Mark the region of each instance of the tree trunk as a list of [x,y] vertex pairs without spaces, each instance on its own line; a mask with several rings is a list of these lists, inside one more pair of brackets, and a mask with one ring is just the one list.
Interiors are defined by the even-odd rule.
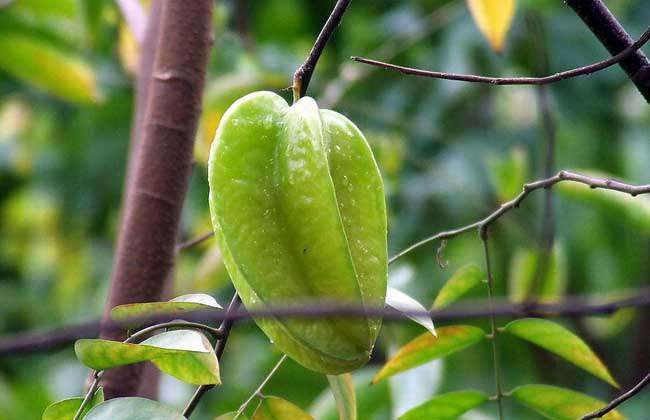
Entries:
[[[153,70],[148,89],[148,97],[141,137],[132,149],[133,158],[119,235],[105,316],[116,305],[160,300],[166,278],[173,267],[176,243],[181,213],[191,170],[194,141],[201,109],[201,101],[209,52],[212,41],[211,25],[213,0],[155,0],[162,2],[162,15]],[[107,398],[138,394],[143,365],[118,368],[107,371],[102,381]],[[103,329],[101,337],[114,340],[124,340],[124,331]],[[139,131],[136,119],[134,135]]]

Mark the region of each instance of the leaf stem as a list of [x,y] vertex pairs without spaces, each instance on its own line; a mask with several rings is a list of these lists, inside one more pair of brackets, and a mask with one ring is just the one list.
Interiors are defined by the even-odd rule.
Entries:
[[[503,415],[502,396],[503,398],[502,381],[500,369],[497,337],[499,331],[496,326],[495,315],[490,315],[491,334],[490,332],[491,337],[494,373],[496,392],[496,399],[498,410],[498,415],[500,420],[504,419]],[[488,237],[488,229],[486,228],[481,230],[480,235],[483,243],[487,277],[488,281],[487,285],[489,305],[491,308],[493,304],[494,288],[493,276],[491,268]]]
[[276,364],[256,389],[244,403],[240,406],[233,419],[236,420],[244,411],[247,407],[256,397],[260,396],[263,389],[269,381],[274,375],[281,366],[286,359],[286,354],[283,354]]
[[[215,353],[218,359],[220,360],[222,356],[233,325],[235,320],[231,318],[225,318],[218,329],[219,337],[215,345]],[[197,389],[191,399],[188,403],[183,413],[184,417],[189,418],[198,405],[200,401],[207,392],[212,389],[215,385],[200,385]],[[226,311],[226,316],[237,311],[241,303],[241,300],[237,292],[235,292]]]

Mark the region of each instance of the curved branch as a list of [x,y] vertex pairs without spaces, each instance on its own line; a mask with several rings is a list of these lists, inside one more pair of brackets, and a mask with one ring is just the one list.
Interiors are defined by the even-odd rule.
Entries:
[[476,230],[483,231],[490,225],[512,209],[518,208],[522,201],[532,192],[539,189],[547,189],[552,187],[558,183],[567,181],[580,183],[588,186],[593,189],[603,189],[617,191],[635,196],[650,193],[650,184],[642,185],[633,185],[610,179],[596,178],[573,172],[564,170],[552,177],[525,184],[521,193],[513,199],[503,204],[496,210],[484,218],[468,225],[456,229],[439,232],[424,239],[410,246],[396,254],[389,259],[389,264],[418,248],[431,242],[438,240],[450,239],[472,230]]
[[621,404],[634,396],[640,392],[644,387],[650,383],[650,372],[644,378],[631,389],[613,400],[603,408],[590,414],[588,414],[580,418],[580,420],[589,420],[594,419],[601,418]]
[[650,28],[648,28],[640,38],[630,46],[621,52],[605,60],[589,65],[543,77],[498,77],[462,74],[450,73],[425,70],[397,65],[393,64],[361,57],[353,56],[351,59],[358,62],[398,72],[409,75],[440,79],[497,85],[543,85],[553,83],[580,76],[592,74],[612,66],[620,62],[634,53],[650,39]]
[[[632,44],[633,40],[602,0],[565,0],[566,5],[571,8],[612,55],[621,52]],[[623,69],[645,99],[650,103],[650,60],[639,50],[627,57],[619,63]]]

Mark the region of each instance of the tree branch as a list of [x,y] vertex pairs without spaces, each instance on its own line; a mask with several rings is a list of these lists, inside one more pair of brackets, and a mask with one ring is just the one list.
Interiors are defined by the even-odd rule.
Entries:
[[[496,300],[492,306],[484,300],[469,301],[438,310],[425,311],[419,310],[397,312],[389,308],[371,308],[360,306],[344,306],[319,302],[291,307],[270,307],[248,311],[242,308],[231,311],[214,310],[188,311],[183,313],[182,318],[188,322],[227,322],[231,325],[237,322],[257,318],[288,318],[321,319],[329,317],[357,317],[361,316],[382,317],[386,320],[399,321],[407,321],[404,316],[429,316],[440,322],[473,319],[481,319],[492,316],[499,317],[537,317],[542,318],[565,317],[578,317],[611,314],[621,309],[639,307],[650,307],[650,286],[621,298],[604,300],[600,297],[588,296],[569,296],[555,303],[524,302],[516,303],[505,300]],[[94,337],[101,328],[126,328],[126,323],[108,320],[97,321],[59,328],[50,331],[23,333],[0,340],[0,356],[21,355],[49,351],[69,345],[78,339]],[[178,318],[178,314],[129,319],[128,325],[149,325],[172,321]],[[228,336],[224,328],[220,333],[224,339]],[[223,344],[216,349],[222,354]]]
[[333,10],[318,36],[306,60],[295,72],[293,78],[293,84],[294,102],[305,95],[316,65],[320,57],[332,34],[339,24],[351,0],[338,0]]
[[[190,176],[194,138],[197,128],[207,61],[212,40],[211,31],[213,2],[209,0],[197,0],[190,2],[179,0],[165,0],[163,6],[158,42],[159,46],[154,65],[140,144],[134,161],[132,185],[128,192],[118,240],[109,296],[105,311],[106,318],[112,307],[122,304],[160,300],[165,280],[173,265],[180,216]],[[142,366],[127,366],[106,372],[102,380],[107,397],[134,395],[138,392]],[[123,332],[107,326],[102,329],[102,337],[117,340],[125,338]]]
[[[218,330],[220,335],[220,337],[215,346],[215,352],[218,360],[221,360],[231,330],[235,320],[227,317],[238,310],[241,304],[241,300],[237,292],[235,292],[227,309],[225,314],[226,316],[223,320]],[[187,405],[183,413],[184,417],[189,418],[198,405],[204,395],[216,385],[202,385],[197,388],[192,398]]]
[[650,383],[650,372],[644,378],[631,389],[618,397],[601,409],[595,412],[586,415],[580,418],[580,420],[589,420],[594,419],[601,418],[621,404],[634,396],[640,392],[644,387]]
[[574,172],[563,170],[554,176],[529,183],[524,185],[523,190],[519,195],[512,200],[505,203],[492,213],[486,217],[473,223],[456,229],[439,232],[424,239],[410,246],[393,256],[389,260],[389,264],[393,262],[416,249],[433,241],[439,240],[450,239],[457,236],[472,230],[481,230],[486,228],[505,214],[511,210],[518,208],[522,201],[532,192],[539,189],[547,189],[552,187],[558,183],[567,181],[580,183],[588,186],[593,189],[603,189],[621,192],[635,196],[650,193],[650,184],[636,186],[609,179],[596,178]]
[[553,83],[580,76],[589,75],[612,66],[631,56],[650,39],[650,28],[648,28],[640,38],[622,51],[614,56],[605,60],[589,65],[543,77],[496,77],[442,72],[425,70],[402,66],[366,58],[362,57],[352,56],[351,59],[358,62],[383,68],[389,70],[393,70],[404,74],[409,75],[448,80],[497,85],[543,85]]
[[[633,45],[633,40],[606,6],[602,0],[565,0],[566,4],[581,18],[586,25],[612,55],[620,53]],[[642,52],[637,50],[620,61],[620,65],[646,100],[650,103],[650,61]]]
[[[454,2],[450,2],[438,8],[430,14],[419,20],[406,34],[394,37],[388,40],[382,45],[372,51],[370,55],[378,57],[385,61],[389,60],[438,30],[445,27],[463,11],[463,5]],[[345,62],[340,65],[338,77],[328,82],[317,101],[322,108],[334,108],[344,96],[351,86],[368,76],[376,67],[357,66],[355,63]]]

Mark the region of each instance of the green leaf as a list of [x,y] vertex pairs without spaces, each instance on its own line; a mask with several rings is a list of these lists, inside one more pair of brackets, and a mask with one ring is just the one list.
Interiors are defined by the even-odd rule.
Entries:
[[75,351],[79,360],[87,366],[96,370],[102,370],[114,367],[146,361],[151,361],[162,371],[182,381],[192,384],[220,384],[218,360],[208,340],[200,333],[190,330],[176,330],[162,333],[154,336],[144,341],[140,344],[135,344],[97,339],[86,339],[78,340],[75,344]]
[[313,420],[313,417],[294,404],[278,397],[264,397],[253,414],[252,420]]
[[248,419],[245,414],[242,413],[238,415],[239,414],[235,411],[231,412],[225,413],[215,418],[214,420],[246,420]]
[[424,333],[402,347],[384,366],[371,381],[376,383],[395,374],[405,371],[433,360],[453,354],[479,342],[485,338],[485,332],[479,328],[471,326],[458,325],[439,328],[437,338],[428,333]]
[[167,302],[154,302],[120,305],[112,309],[110,313],[110,318],[116,321],[122,321],[139,317],[181,313],[189,311],[222,309],[221,307],[212,296],[205,294],[189,294],[177,297]]
[[485,277],[483,271],[477,266],[473,264],[469,264],[462,267],[456,271],[448,281],[447,281],[438,294],[433,304],[432,309],[440,309],[445,307],[457,300],[482,281]]
[[408,318],[421,325],[427,329],[431,334],[436,335],[436,331],[430,316],[416,316],[409,314],[413,312],[427,312],[426,308],[417,301],[406,294],[392,287],[388,287],[386,295],[386,305],[400,312],[404,312]]
[[357,406],[355,389],[352,380],[352,375],[348,373],[341,375],[326,375],[335,399],[340,420],[357,420]]
[[505,331],[539,346],[569,361],[608,383],[615,387],[619,387],[617,383],[613,378],[607,368],[583,340],[564,327],[548,320],[532,318],[527,318],[513,321],[504,328]]
[[43,90],[57,97],[76,103],[96,103],[101,101],[101,95],[98,90],[95,74],[90,66],[77,58],[60,51],[55,47],[38,39],[16,34],[3,34],[0,38],[0,68],[18,79]]
[[142,398],[132,397],[112,399],[97,406],[92,409],[85,418],[85,420],[149,420],[153,419],[160,420],[186,420],[184,416],[175,410],[167,406],[155,401]]
[[[82,403],[84,398],[79,397],[62,400],[54,403],[47,407],[42,416],[42,420],[71,420],[77,412]],[[81,419],[87,414],[90,409],[104,401],[104,396],[103,389],[99,388],[95,393],[92,399],[87,405],[82,413]]]
[[[596,206],[618,216],[617,220],[624,221],[637,228],[646,234],[650,234],[650,197],[645,195],[635,197],[619,192],[607,190],[599,190],[595,191],[588,186],[573,182],[563,182],[557,185],[557,190],[562,194],[590,206]],[[589,170],[577,170],[576,172],[595,177],[609,179],[615,178],[610,174]]]
[[529,165],[526,151],[520,147],[514,147],[507,156],[493,156],[488,159],[489,177],[494,187],[498,200],[504,202],[512,199],[520,193],[529,173]]
[[[533,289],[539,265],[539,253],[529,249],[522,248],[517,250],[511,260],[509,274],[509,295],[510,299],[516,302],[521,302],[529,298],[533,295]],[[547,269],[540,283],[537,296],[541,302],[550,302],[555,301],[565,293],[567,281],[567,262],[564,248],[560,242],[557,242],[553,248],[552,252],[546,265]]]
[[[388,384],[388,380],[373,386],[367,386],[376,372],[374,368],[365,367],[355,371],[352,378],[355,388],[357,407],[357,412],[363,418],[368,419],[385,417],[385,413],[390,412],[391,399]],[[335,400],[330,389],[325,389],[313,402],[309,407],[308,411],[316,418],[320,420],[339,420],[338,411]]]
[[[558,387],[546,385],[524,385],[513,390],[512,396],[528,407],[545,417],[552,420],[575,420],[586,414],[600,409],[606,405],[606,404],[592,397],[570,390]],[[624,420],[625,418],[618,411],[613,411],[601,418],[604,420]]]
[[568,269],[568,263],[562,242],[557,241],[554,246],[548,264],[548,268],[543,279],[539,293],[539,300],[543,302],[551,302],[556,301],[564,295],[567,287]]
[[489,399],[486,395],[478,391],[459,391],[443,394],[435,397],[421,405],[414,408],[399,417],[399,420],[454,420],[466,412],[481,405]]

